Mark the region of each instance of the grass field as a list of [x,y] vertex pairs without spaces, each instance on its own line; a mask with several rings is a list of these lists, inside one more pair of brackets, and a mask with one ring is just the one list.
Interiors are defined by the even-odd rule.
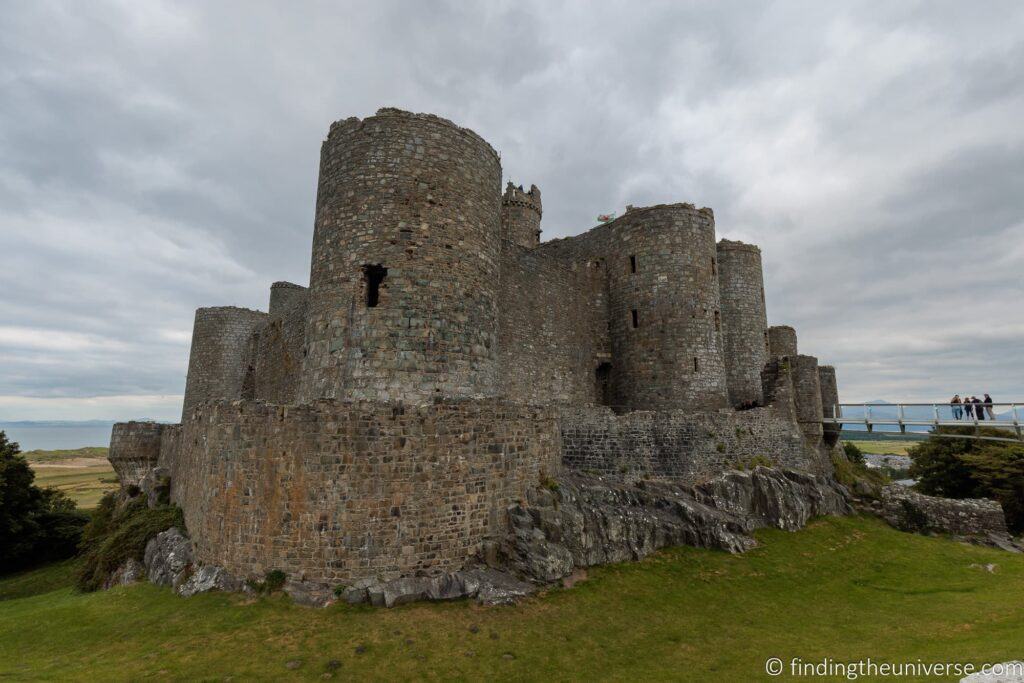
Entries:
[[98,447],[55,451],[34,450],[23,453],[36,475],[35,483],[41,487],[54,487],[65,492],[83,509],[90,509],[95,507],[100,499],[106,492],[117,488],[116,475],[106,458],[107,448]]
[[1024,637],[1024,558],[1004,552],[897,532],[870,518],[817,520],[803,532],[765,531],[757,535],[764,545],[742,556],[688,548],[671,549],[642,562],[597,568],[573,588],[555,590],[515,607],[480,607],[467,602],[410,605],[389,610],[338,605],[322,610],[297,607],[281,597],[250,599],[235,595],[210,594],[184,599],[148,584],[83,595],[69,587],[73,561],[0,581],[0,678],[95,680],[181,679],[288,680],[317,679],[327,672],[344,679],[685,680],[763,680],[765,658],[900,661],[1005,661],[1020,656]]
[[890,455],[906,455],[908,449],[916,445],[915,442],[905,441],[892,441],[880,440],[878,441],[858,440],[852,442],[864,453],[869,454]]

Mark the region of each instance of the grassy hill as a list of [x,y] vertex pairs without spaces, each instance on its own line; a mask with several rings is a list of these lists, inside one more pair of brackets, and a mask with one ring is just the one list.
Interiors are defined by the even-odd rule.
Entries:
[[23,453],[36,475],[36,485],[43,487],[54,487],[65,492],[82,508],[87,510],[95,507],[104,493],[117,488],[116,475],[106,458],[108,449],[104,447],[87,447],[67,450],[34,450]]
[[871,657],[875,661],[1005,661],[1019,656],[1024,623],[1024,556],[901,533],[869,518],[819,519],[798,534],[772,530],[757,534],[763,546],[742,556],[690,548],[670,549],[642,562],[594,568],[587,581],[534,598],[517,607],[480,607],[466,602],[410,605],[390,610],[339,605],[320,610],[299,607],[280,597],[250,599],[236,595],[209,594],[181,600],[165,589],[146,584],[83,595],[69,587],[73,561],[0,580],[0,677],[87,680],[171,679],[302,680],[332,677],[377,680],[426,679],[611,680],[761,680],[768,657],[847,660]]

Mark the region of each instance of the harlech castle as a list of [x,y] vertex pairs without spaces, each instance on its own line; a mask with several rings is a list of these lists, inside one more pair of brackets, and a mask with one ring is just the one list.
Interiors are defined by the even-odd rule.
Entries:
[[181,424],[121,423],[114,430],[109,456],[125,487],[137,487],[156,467],[167,474],[172,502],[182,508],[197,565],[215,566],[244,579],[275,569],[327,586],[443,575],[488,560],[517,523],[515,509],[582,480],[649,492],[658,484],[697,488],[731,470],[750,470],[759,464],[828,479],[837,435],[820,422],[838,401],[835,371],[798,352],[795,330],[767,323],[760,251],[757,246],[716,238],[713,210],[683,203],[636,207],[577,236],[541,242],[542,192],[503,182],[499,154],[476,133],[435,116],[382,108],[374,117],[336,121],[322,146],[309,284],[273,283],[266,312],[233,307],[202,308],[196,311]]

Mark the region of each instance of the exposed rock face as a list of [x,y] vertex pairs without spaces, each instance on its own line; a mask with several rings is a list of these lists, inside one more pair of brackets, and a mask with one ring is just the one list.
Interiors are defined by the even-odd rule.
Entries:
[[144,554],[144,561],[147,574],[151,583],[169,586],[176,588],[190,577],[193,559],[192,542],[176,528],[172,528],[157,535],[148,542]]
[[368,602],[376,606],[390,607],[419,600],[440,601],[474,597],[480,604],[509,604],[534,592],[536,587],[504,572],[495,569],[477,568],[429,577],[408,577],[385,582],[363,581],[345,590],[341,598],[353,605]]
[[166,505],[170,503],[170,492],[171,480],[170,471],[164,467],[155,467],[148,472],[142,479],[139,486],[142,492],[146,497],[147,506],[152,509],[162,505]]
[[177,587],[176,592],[183,597],[188,597],[201,593],[216,590],[228,592],[242,590],[242,583],[230,575],[220,567],[204,566],[197,569]]
[[140,581],[146,577],[146,571],[144,565],[133,558],[129,558],[126,562],[112,573],[103,584],[104,590],[120,585],[128,585]]
[[847,490],[831,480],[793,471],[759,467],[751,472],[731,472],[698,486],[645,482],[632,485],[607,483],[597,478],[578,475],[562,476],[556,490],[540,489],[530,492],[527,503],[510,509],[512,532],[501,548],[501,554],[512,569],[534,580],[547,583],[569,575],[575,568],[613,562],[638,560],[665,546],[687,545],[743,552],[757,544],[749,533],[756,528],[773,527],[789,530],[801,529],[812,516],[851,513]]
[[898,485],[891,485],[883,488],[881,498],[881,515],[891,525],[900,530],[915,533],[938,533],[951,535],[1013,551],[1020,552],[1020,548],[1009,535],[1002,506],[999,502],[988,499],[951,499],[924,495]]

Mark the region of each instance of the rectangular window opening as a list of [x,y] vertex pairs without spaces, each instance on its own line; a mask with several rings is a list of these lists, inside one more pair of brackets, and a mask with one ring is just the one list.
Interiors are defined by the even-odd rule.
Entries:
[[636,256],[634,255],[630,255],[629,260],[630,258],[630,271],[631,273],[635,273],[637,272],[636,265]]
[[379,264],[374,265],[368,264],[363,266],[364,277],[366,296],[366,307],[369,308],[377,307],[380,299],[380,287],[387,274],[387,268]]
[[697,357],[693,357],[693,369],[695,373],[700,371],[699,370],[699,362]]
[[712,275],[716,275],[717,274],[716,267],[716,262],[714,257],[712,257],[711,260],[711,271]]
[[632,317],[632,324],[633,328],[639,328],[638,319],[638,312],[636,309],[632,309],[631,313]]
[[719,311],[714,311],[714,318],[716,331],[721,332],[721,319]]

